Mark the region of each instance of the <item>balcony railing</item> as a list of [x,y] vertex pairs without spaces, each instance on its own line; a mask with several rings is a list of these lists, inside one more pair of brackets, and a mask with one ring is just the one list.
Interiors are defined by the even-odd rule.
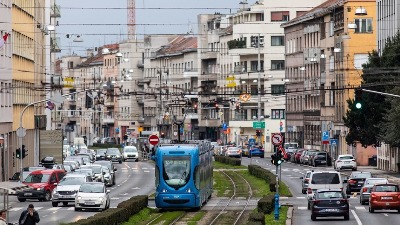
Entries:
[[61,45],[60,37],[53,37],[51,38],[50,39],[50,43],[51,49],[50,49],[52,53],[54,53],[61,52],[60,43]]
[[53,4],[51,7],[51,12],[50,16],[54,18],[60,18],[61,16],[60,10],[60,6],[58,5]]
[[112,116],[106,115],[108,116],[103,116],[103,123],[106,124],[113,124],[115,122],[115,118]]

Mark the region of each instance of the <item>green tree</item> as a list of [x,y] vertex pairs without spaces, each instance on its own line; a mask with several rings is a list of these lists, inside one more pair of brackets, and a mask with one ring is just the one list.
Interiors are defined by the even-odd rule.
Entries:
[[[400,147],[400,132],[397,131],[400,127],[400,103],[399,99],[395,99],[378,94],[363,92],[363,105],[362,109],[357,109],[354,104],[354,101],[350,99],[347,101],[348,105],[348,111],[343,119],[345,124],[350,130],[346,137],[347,144],[352,145],[359,141],[364,147],[369,146],[379,146],[381,141],[396,146]],[[380,56],[377,51],[372,51],[369,55],[367,63],[363,65],[363,71],[361,84],[363,88],[381,92],[400,93],[400,88],[394,88],[400,80],[400,35],[398,32],[394,37],[388,40]]]

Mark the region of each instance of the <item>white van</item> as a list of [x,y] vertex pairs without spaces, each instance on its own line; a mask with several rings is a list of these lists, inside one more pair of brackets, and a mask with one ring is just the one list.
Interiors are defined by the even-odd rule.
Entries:
[[316,190],[321,189],[339,189],[343,190],[344,186],[342,185],[348,181],[346,180],[343,181],[340,173],[335,171],[320,171],[318,172],[312,172],[309,179],[309,182],[307,190],[308,208],[309,210],[310,208],[310,204],[314,194]]

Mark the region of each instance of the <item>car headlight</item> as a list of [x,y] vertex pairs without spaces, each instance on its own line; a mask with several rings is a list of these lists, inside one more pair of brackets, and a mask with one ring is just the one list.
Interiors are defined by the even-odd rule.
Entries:
[[57,190],[55,188],[53,191],[53,194],[58,194]]
[[108,155],[106,156],[109,158],[112,156]]
[[77,199],[80,200],[83,198],[81,196],[77,196]]
[[99,198],[100,202],[103,202],[103,198],[101,197]]
[[43,186],[42,188],[38,188],[35,190],[40,191],[44,190]]
[[120,158],[121,158],[121,155],[119,155],[115,157]]

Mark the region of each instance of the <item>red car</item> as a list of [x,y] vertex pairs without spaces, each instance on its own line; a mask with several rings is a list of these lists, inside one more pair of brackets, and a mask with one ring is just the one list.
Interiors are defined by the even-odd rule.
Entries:
[[295,158],[295,163],[300,163],[300,158],[303,152],[304,151],[306,151],[304,149],[300,149],[298,150],[297,150],[294,156]]
[[370,197],[369,200],[369,213],[374,213],[376,209],[377,210],[396,210],[400,213],[400,189],[398,185],[389,183],[387,184],[375,184],[371,191]]
[[28,199],[37,199],[40,201],[47,201],[51,200],[51,194],[53,190],[59,182],[66,174],[65,170],[54,169],[49,169],[47,170],[40,170],[31,172],[26,178],[23,183],[31,187],[31,189],[26,189],[22,191],[18,192],[18,197],[17,197],[20,202],[24,202]]

